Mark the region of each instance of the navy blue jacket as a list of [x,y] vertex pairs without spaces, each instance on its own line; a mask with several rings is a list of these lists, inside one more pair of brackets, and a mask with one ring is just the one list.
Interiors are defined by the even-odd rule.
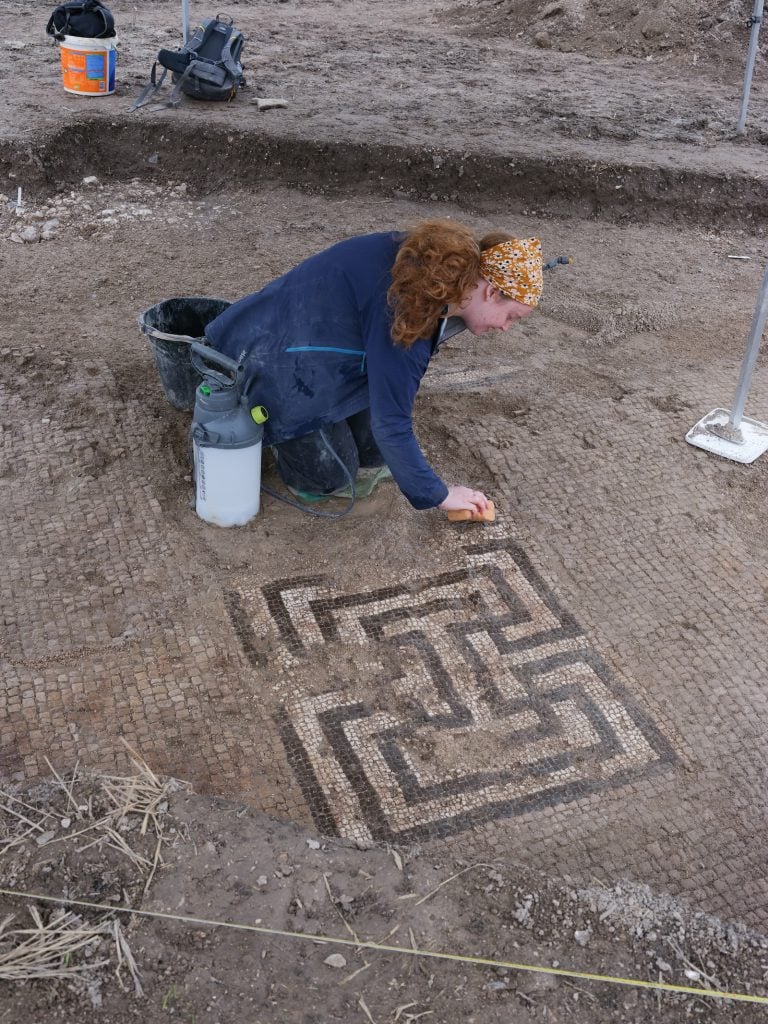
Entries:
[[391,338],[391,316],[386,297],[397,250],[404,236],[399,233],[379,233],[351,238],[313,256],[257,292],[234,303],[205,329],[210,345],[246,366],[246,393],[251,405],[264,404],[270,415],[265,427],[265,444],[275,444],[301,436],[370,408],[373,436],[400,489],[416,509],[438,506],[449,491],[427,462],[413,433],[412,416],[414,399],[433,350],[432,339],[420,339],[407,349],[394,344]]

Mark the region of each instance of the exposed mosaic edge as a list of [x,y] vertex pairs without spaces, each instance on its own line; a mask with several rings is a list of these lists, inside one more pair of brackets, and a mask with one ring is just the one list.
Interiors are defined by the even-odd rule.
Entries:
[[479,370],[435,370],[426,376],[420,390],[426,393],[449,393],[467,391],[484,391],[488,389],[497,389],[499,385],[521,376],[518,370],[505,371],[499,370],[477,369]]
[[[245,583],[227,596],[230,615],[252,665],[264,665],[265,654],[256,647],[267,631],[277,640],[271,653],[289,672],[319,647],[371,645],[397,666],[374,708],[361,699],[353,684],[320,694],[286,693],[276,719],[288,759],[317,825],[323,832],[363,841],[413,842],[456,833],[493,819],[506,818],[610,790],[677,762],[677,756],[663,733],[638,705],[538,575],[519,544],[497,533],[483,543],[464,547],[465,566],[424,579],[352,594],[336,595],[320,576],[276,581],[258,589]],[[439,754],[417,757],[420,744]]]

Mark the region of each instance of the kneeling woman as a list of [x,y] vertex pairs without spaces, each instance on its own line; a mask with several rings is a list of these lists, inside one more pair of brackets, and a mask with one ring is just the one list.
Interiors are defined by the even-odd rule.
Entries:
[[500,231],[477,240],[469,229],[450,221],[427,221],[407,233],[377,233],[347,239],[315,255],[255,293],[235,303],[210,324],[205,333],[210,345],[246,366],[246,393],[252,405],[265,405],[270,413],[264,439],[276,451],[278,471],[286,485],[305,500],[330,495],[366,475],[371,479],[388,471],[414,508],[484,511],[489,501],[484,493],[463,485],[446,485],[429,465],[415,437],[412,420],[414,400],[429,361],[444,340],[466,329],[476,335],[506,327],[533,312],[542,292],[542,257],[539,239],[517,240]]

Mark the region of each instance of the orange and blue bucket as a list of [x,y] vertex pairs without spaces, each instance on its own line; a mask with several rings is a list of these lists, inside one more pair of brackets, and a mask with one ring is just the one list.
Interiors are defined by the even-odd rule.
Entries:
[[64,90],[73,94],[91,96],[103,96],[115,92],[115,79],[117,56],[117,38],[96,39],[66,35],[60,44],[61,62]]

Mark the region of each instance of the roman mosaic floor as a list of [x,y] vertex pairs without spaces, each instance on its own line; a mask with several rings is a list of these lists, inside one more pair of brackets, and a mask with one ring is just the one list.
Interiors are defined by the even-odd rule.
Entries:
[[[470,862],[500,858],[585,882],[630,879],[685,897],[704,910],[768,927],[766,740],[766,685],[765,466],[740,467],[684,444],[686,430],[733,389],[735,358],[685,357],[682,327],[594,351],[562,342],[582,329],[549,313],[515,337],[514,359],[502,350],[442,352],[420,394],[417,426],[432,460],[455,479],[468,468],[498,504],[494,525],[452,525],[439,513],[414,513],[390,482],[340,522],[318,522],[266,499],[261,514],[243,530],[217,531],[194,516],[186,452],[189,417],[167,406],[130,320],[115,344],[135,353],[141,376],[130,385],[113,359],[54,354],[44,341],[8,345],[2,352],[0,592],[0,777],[17,782],[48,774],[46,757],[60,770],[128,767],[122,736],[157,770],[319,832],[358,842],[444,850]],[[768,375],[759,365],[748,410],[768,409]]]

